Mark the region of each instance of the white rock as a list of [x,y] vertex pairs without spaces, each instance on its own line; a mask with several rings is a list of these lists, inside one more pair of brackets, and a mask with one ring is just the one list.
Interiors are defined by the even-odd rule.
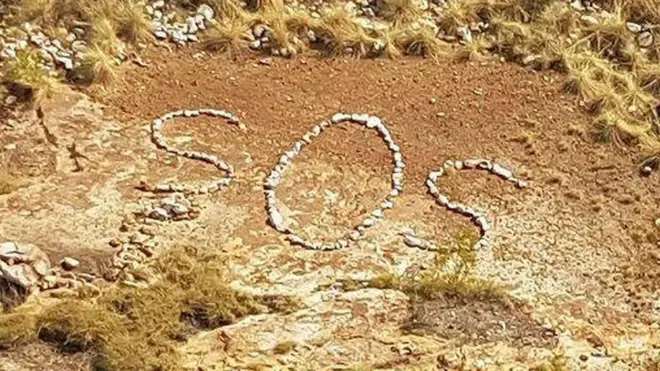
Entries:
[[69,257],[65,257],[61,262],[62,267],[67,270],[71,270],[79,266],[80,262],[76,259]]
[[636,23],[632,22],[627,22],[626,25],[627,29],[631,32],[636,33],[640,33],[642,30],[642,26]]
[[203,15],[206,20],[209,21],[213,20],[215,13],[214,11],[209,5],[205,4],[201,4],[197,10],[197,14],[199,14]]
[[647,31],[640,33],[637,38],[637,41],[640,47],[647,48],[653,45],[654,40],[653,35],[651,32]]
[[580,18],[582,21],[588,24],[592,25],[596,25],[599,23],[598,19],[593,16],[589,15],[582,15]]
[[373,116],[369,116],[366,122],[366,126],[369,128],[374,128],[380,125],[381,124],[381,120],[377,117]]
[[165,31],[155,31],[154,34],[157,38],[162,40],[167,39],[168,35]]
[[150,5],[154,8],[152,9],[160,9],[164,7],[165,5],[165,1],[163,0],[158,0],[154,2]]

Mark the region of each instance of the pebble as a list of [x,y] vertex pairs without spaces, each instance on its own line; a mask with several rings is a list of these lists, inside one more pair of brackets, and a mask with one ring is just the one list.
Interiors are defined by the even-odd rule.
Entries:
[[579,18],[583,21],[591,25],[596,25],[599,23],[598,19],[593,16],[589,15],[583,15]]
[[650,176],[652,172],[653,169],[649,166],[644,166],[641,171],[641,174],[644,176]]
[[78,264],[80,264],[78,260],[70,257],[65,257],[61,262],[61,266],[66,270],[70,270],[74,269],[80,265]]
[[642,26],[636,23],[632,22],[627,22],[626,25],[627,28],[630,32],[635,33],[640,33],[642,30]]
[[640,47],[647,48],[653,45],[654,40],[652,32],[646,31],[641,33],[637,36],[637,41]]

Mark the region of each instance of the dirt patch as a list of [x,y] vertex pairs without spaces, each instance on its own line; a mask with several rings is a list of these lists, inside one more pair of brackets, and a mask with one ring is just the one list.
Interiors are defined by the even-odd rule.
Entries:
[[505,341],[515,346],[528,346],[552,348],[557,344],[557,340],[551,331],[546,330],[531,318],[529,308],[525,309],[521,304],[494,298],[487,298],[480,300],[469,300],[460,296],[444,294],[433,300],[416,301],[412,303],[411,318],[404,328],[418,333],[429,334],[460,344],[481,344],[501,341]]
[[91,355],[83,353],[71,354],[62,353],[46,343],[38,342],[14,349],[10,352],[0,351],[0,370],[5,371],[58,371],[63,370],[80,371],[89,370]]

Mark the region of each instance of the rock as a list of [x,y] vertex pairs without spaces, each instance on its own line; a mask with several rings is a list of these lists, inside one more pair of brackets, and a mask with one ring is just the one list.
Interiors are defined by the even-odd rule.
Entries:
[[71,50],[77,53],[84,53],[87,49],[87,44],[85,41],[81,40],[75,40],[71,45]]
[[73,61],[71,58],[58,56],[54,58],[58,63],[62,65],[64,69],[68,71],[73,69]]
[[201,4],[197,10],[197,14],[199,14],[203,15],[206,20],[209,21],[213,20],[215,13],[214,11],[209,5],[205,4]]
[[652,168],[649,166],[644,166],[641,171],[641,174],[644,176],[650,176],[652,172]]
[[5,100],[5,104],[7,105],[11,105],[17,102],[17,97],[13,95],[8,95],[6,99]]
[[637,41],[640,47],[646,48],[651,46],[654,41],[652,32],[646,31],[641,33],[637,36]]
[[472,41],[472,34],[468,27],[460,27],[457,31],[458,36],[461,37],[462,40],[467,43],[471,43]]
[[632,22],[627,22],[626,25],[627,29],[631,32],[636,33],[640,33],[642,30],[642,26],[636,23]]
[[35,245],[22,243],[21,244],[14,242],[5,242],[0,244],[0,259],[8,262],[13,261],[14,263],[25,263],[30,264],[43,261],[50,265],[48,257],[44,252]]
[[79,266],[80,262],[77,260],[73,258],[69,257],[65,257],[61,262],[61,266],[66,270],[70,270],[74,269]]
[[582,21],[588,24],[592,25],[596,25],[599,23],[598,19],[593,16],[589,15],[582,15],[580,18]]
[[24,264],[14,265],[10,265],[0,260],[0,279],[3,279],[28,291],[30,291],[39,281],[39,277],[35,271],[33,270],[31,266]]
[[158,0],[151,4],[152,8],[155,9],[160,9],[164,7],[165,5],[165,1],[163,0]]
[[167,39],[168,35],[165,31],[159,30],[160,31],[155,31],[154,34],[156,37],[157,38],[161,40]]
[[250,44],[250,48],[254,50],[259,50],[261,46],[261,41],[257,39],[257,40],[252,41]]
[[266,30],[264,26],[260,24],[258,24],[253,27],[252,32],[255,38],[260,38],[264,36],[266,32]]
[[198,32],[199,30],[195,18],[191,17],[190,16],[187,20],[187,26],[189,35],[190,34],[194,34]]

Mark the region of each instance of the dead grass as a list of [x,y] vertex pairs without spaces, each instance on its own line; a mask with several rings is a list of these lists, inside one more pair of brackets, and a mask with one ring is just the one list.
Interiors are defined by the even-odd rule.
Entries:
[[120,62],[110,53],[106,51],[105,47],[102,45],[92,45],[84,54],[80,66],[74,69],[74,73],[79,82],[92,83],[98,83],[105,85],[112,83],[118,74],[116,70]]
[[426,271],[416,276],[405,276],[401,277],[393,274],[387,274],[381,275],[369,281],[367,286],[382,289],[396,289],[402,291],[411,296],[411,300],[431,300],[441,295],[457,296],[470,300],[484,300],[506,296],[504,288],[491,281],[486,281],[475,277],[471,274],[476,261],[476,255],[472,249],[476,239],[475,233],[463,231],[457,234],[450,244],[441,248],[436,255],[436,268]]
[[203,48],[208,51],[226,53],[233,55],[247,47],[247,42],[245,39],[245,34],[250,31],[249,25],[240,19],[225,19],[213,24],[207,33],[203,44]]
[[356,56],[364,56],[370,53],[373,45],[377,39],[373,36],[358,23],[350,13],[341,8],[326,11],[322,14],[320,21],[312,24],[311,27],[315,34],[317,41],[313,47],[328,56],[333,56],[349,54]]
[[16,58],[6,63],[0,70],[0,76],[2,79],[2,83],[9,93],[17,97],[19,102],[24,103],[34,103],[38,104],[59,91],[62,87],[60,81],[56,78],[49,76],[42,67],[40,57],[36,52],[30,49],[26,49],[18,52]]
[[391,37],[394,43],[399,49],[403,50],[405,54],[410,55],[429,57],[436,58],[451,56],[450,45],[442,41],[437,38],[434,30],[427,26],[420,26],[416,28],[393,29]]
[[105,290],[94,300],[66,299],[36,312],[20,309],[14,313],[0,316],[0,346],[6,348],[18,346],[40,339],[53,344],[64,352],[88,352],[94,355],[92,362],[95,369],[114,370],[180,370],[180,359],[176,350],[179,343],[201,329],[212,329],[232,323],[245,316],[266,311],[290,311],[297,307],[297,301],[290,298],[271,297],[261,298],[238,292],[229,287],[221,257],[209,254],[202,254],[192,248],[173,249],[159,258],[153,268],[160,279],[148,288],[116,287]]
[[422,11],[415,2],[415,0],[382,0],[379,5],[380,12],[383,18],[393,23],[395,27],[408,24],[419,19],[423,15]]

